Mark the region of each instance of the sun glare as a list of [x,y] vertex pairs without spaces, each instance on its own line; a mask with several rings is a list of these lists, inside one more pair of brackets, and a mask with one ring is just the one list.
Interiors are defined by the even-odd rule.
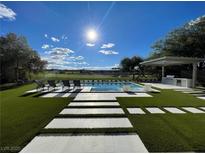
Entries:
[[97,37],[97,32],[95,30],[91,29],[87,31],[86,35],[88,40],[93,42],[96,41],[98,36]]

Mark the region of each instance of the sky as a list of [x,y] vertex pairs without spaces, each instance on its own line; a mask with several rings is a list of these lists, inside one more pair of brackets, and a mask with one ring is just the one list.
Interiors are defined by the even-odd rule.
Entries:
[[182,26],[186,23],[199,17],[205,15],[205,2],[145,2],[85,2],[19,2],[15,1],[7,2],[0,2],[0,35],[3,36],[10,32],[14,32],[18,35],[22,35],[26,37],[30,46],[37,51],[41,58],[48,61],[47,68],[62,69],[110,69],[119,65],[121,59],[125,57],[140,56],[143,58],[147,58],[150,54],[152,50],[151,47],[156,41],[165,37],[167,33],[178,27]]

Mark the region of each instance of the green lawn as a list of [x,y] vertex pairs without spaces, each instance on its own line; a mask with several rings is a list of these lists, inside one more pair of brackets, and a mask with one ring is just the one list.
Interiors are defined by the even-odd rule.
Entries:
[[94,74],[89,74],[75,73],[71,74],[73,73],[60,73],[62,74],[58,73],[44,72],[43,73],[33,74],[31,75],[32,79],[36,79],[53,80],[61,80],[65,79],[76,80],[105,80],[114,79],[112,80],[119,79],[117,80],[124,79],[132,79],[132,76],[128,77],[121,77],[121,78],[110,75]]
[[0,118],[1,122],[0,143],[0,148],[1,152],[17,152],[29,142],[49,121],[69,103],[69,98],[37,98],[30,96],[24,97],[20,97],[25,91],[34,87],[33,83],[32,85],[28,85],[13,89],[0,92]]
[[172,90],[161,90],[161,94],[150,94],[155,97],[145,98],[118,98],[119,103],[126,113],[129,119],[133,125],[135,130],[139,135],[145,145],[150,152],[182,152],[201,151],[205,152],[205,114],[194,114],[190,113],[186,114],[180,114],[182,115],[168,113],[163,115],[155,115],[147,113],[146,115],[130,115],[126,109],[128,107],[139,107],[144,108],[147,106],[155,106],[161,108],[165,106],[173,106],[177,107],[184,106],[194,106],[196,107],[201,106],[205,106],[205,101],[197,98],[189,94],[185,94],[180,92],[176,92]]
[[[82,132],[87,133],[100,133],[123,132],[137,132],[147,148],[151,152],[178,152],[205,151],[205,114],[193,114],[189,113],[181,115],[167,113],[163,115],[155,115],[147,113],[146,115],[130,115],[126,109],[128,107],[140,107],[144,108],[147,106],[156,106],[161,108],[164,106],[196,106],[194,107],[205,106],[205,101],[196,98],[191,95],[173,91],[174,90],[161,90],[161,94],[150,94],[155,97],[145,98],[118,98],[119,103],[125,112],[125,116],[129,118],[134,127],[129,129],[122,128],[108,129],[56,129],[55,131],[51,129],[43,130],[42,128],[51,121],[53,117],[58,115],[58,113],[70,102],[69,98],[48,98],[32,97],[36,94],[23,97],[21,96],[25,91],[34,87],[34,84],[18,87],[17,88],[0,92],[0,105],[1,133],[0,141],[1,151],[16,152],[20,151],[35,135],[41,132],[57,132],[55,133],[61,132],[78,133]],[[7,147],[13,147],[13,149],[7,149]],[[102,117],[106,115],[98,115]]]

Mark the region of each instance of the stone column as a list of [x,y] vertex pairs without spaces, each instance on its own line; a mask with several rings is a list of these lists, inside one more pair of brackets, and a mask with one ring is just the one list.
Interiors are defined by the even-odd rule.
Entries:
[[192,78],[192,87],[194,88],[196,83],[197,77],[197,63],[193,63],[193,67]]
[[166,67],[162,66],[162,77],[166,76],[165,75],[165,68]]

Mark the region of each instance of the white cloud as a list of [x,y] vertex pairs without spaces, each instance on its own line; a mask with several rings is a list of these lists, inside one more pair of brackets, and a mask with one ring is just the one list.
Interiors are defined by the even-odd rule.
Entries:
[[75,61],[79,60],[77,61],[82,60],[85,58],[82,56],[71,56],[67,58],[70,59],[74,61]]
[[87,62],[83,61],[81,62],[77,62],[74,64],[81,65],[89,65]]
[[54,42],[59,42],[61,40],[57,39],[59,38],[51,37],[51,40]]
[[67,40],[69,38],[65,35],[62,35],[61,39],[63,40]]
[[15,20],[16,18],[15,19],[16,14],[12,9],[8,8],[6,8],[8,7],[3,4],[0,4],[0,19],[1,19],[5,18],[11,20]]
[[43,44],[41,48],[44,49],[48,49],[49,47],[49,45],[47,44]]
[[104,44],[100,47],[104,49],[107,48],[111,48],[115,46],[115,44],[113,43],[106,43],[108,44]]
[[78,56],[77,55],[76,60],[83,60],[85,58],[82,56]]
[[96,45],[92,43],[86,43],[86,46],[92,47]]
[[120,54],[118,52],[110,50],[100,50],[99,52],[106,55],[115,55]]
[[46,34],[43,35],[45,36],[43,37],[48,38],[48,35]]
[[47,52],[48,54],[57,55],[67,55],[71,53],[74,53],[74,51],[68,48],[64,48],[56,47],[57,48],[52,48],[51,50]]
[[42,58],[42,59],[47,61],[48,63],[47,68],[50,69],[71,69],[72,67],[79,68],[81,66],[89,66],[89,65],[85,60],[84,62],[84,57],[79,55],[80,56],[76,56],[72,55],[75,53],[73,50],[66,48],[57,47],[55,48],[50,49],[50,51],[45,51],[45,55]]
[[48,63],[47,68],[48,69],[52,69],[67,70],[65,69],[70,70],[79,70],[83,69],[88,70],[112,70],[110,69],[114,68],[120,64],[116,64],[109,66],[88,66],[90,65],[86,62],[78,63],[72,64],[74,63],[61,64],[54,62],[52,63]]
[[113,68],[119,67],[119,64],[113,64],[115,65],[105,66],[84,66],[76,68],[69,68],[72,69],[79,69],[92,70],[111,70]]
[[108,66],[89,66],[89,64],[85,61],[69,61],[69,59],[64,59],[58,58],[60,59],[54,59],[49,56],[42,56],[41,58],[44,60],[48,61],[47,68],[48,69],[53,69],[66,70],[64,69],[71,70],[78,70],[82,69],[89,70],[111,70],[113,68],[119,67],[119,64],[116,64]]
[[[48,62],[47,67],[47,69],[75,69],[73,68],[78,69],[81,67],[85,66],[89,66],[89,64],[87,62],[83,61],[70,61],[70,59],[66,57],[67,58],[62,58],[61,56],[63,55],[47,55],[49,56],[45,56],[41,57],[42,59],[47,61]],[[79,57],[81,56],[76,56]]]

